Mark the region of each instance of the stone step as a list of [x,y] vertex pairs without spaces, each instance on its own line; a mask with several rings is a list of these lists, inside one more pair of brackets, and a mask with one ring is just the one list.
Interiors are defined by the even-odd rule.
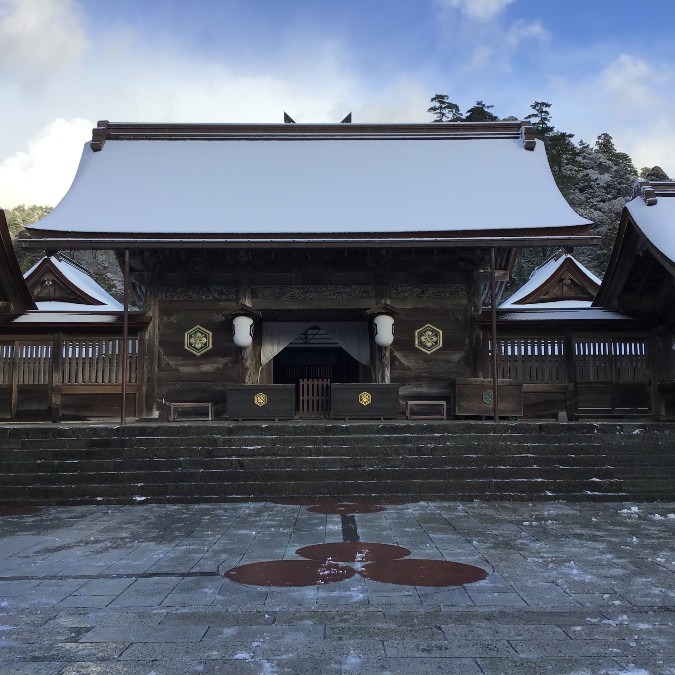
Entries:
[[[293,471],[292,478],[294,482],[307,482],[363,480],[387,482],[410,480],[424,481],[435,480],[509,480],[531,481],[558,480],[605,483],[609,481],[616,482],[613,471],[606,467],[596,467],[591,469],[539,467],[535,468],[515,467],[490,468],[486,467],[467,467],[463,468],[435,466],[427,467],[375,467],[363,466],[343,468],[328,466],[320,469],[301,469]],[[135,484],[140,483],[150,484],[177,481],[175,482],[237,484],[259,482],[281,483],[289,477],[288,469],[276,469],[188,470],[173,470],[96,472],[80,471],[68,473],[64,472],[1,473],[0,486],[11,485],[63,485],[72,486],[96,483],[114,484],[123,483]]]
[[372,422],[343,424],[326,421],[278,423],[183,423],[126,425],[32,425],[0,427],[0,502],[49,503],[134,503],[138,501],[222,501],[252,499],[380,498],[455,499],[671,499],[675,498],[675,457],[672,451],[675,425],[608,423],[485,423],[479,422],[387,423]]
[[109,483],[59,486],[3,486],[1,502],[10,502],[20,498],[25,502],[60,503],[104,502],[109,499],[126,499],[126,503],[153,502],[164,499],[169,495],[199,501],[200,497],[219,498],[223,501],[245,499],[303,498],[318,499],[334,498],[350,501],[359,495],[374,498],[390,498],[396,495],[426,499],[440,498],[452,500],[462,499],[467,495],[493,495],[499,499],[508,499],[512,495],[528,496],[533,499],[552,499],[576,494],[598,499],[605,495],[625,499],[626,495],[610,482],[606,491],[599,491],[594,483],[580,485],[577,481],[553,480],[532,482],[527,480],[408,480],[387,481],[349,480],[310,482],[287,482],[282,485],[265,482],[229,483],[178,483],[174,481],[149,484]]
[[[305,457],[276,455],[245,456],[239,455],[215,455],[206,457],[193,453],[171,457],[117,457],[110,459],[26,459],[22,457],[3,463],[3,473],[85,473],[121,471],[165,471],[254,470],[274,469],[293,470],[323,469],[327,466],[342,469],[362,467],[365,463],[374,468],[392,466],[403,468],[430,468],[442,466],[459,469],[480,467],[492,470],[542,467],[561,470],[576,469],[598,470],[611,467],[605,455],[586,456],[558,455],[542,458],[535,455],[458,455],[454,456],[436,455],[390,455],[377,457],[358,455],[335,454]],[[627,475],[632,475],[629,468],[625,468]]]

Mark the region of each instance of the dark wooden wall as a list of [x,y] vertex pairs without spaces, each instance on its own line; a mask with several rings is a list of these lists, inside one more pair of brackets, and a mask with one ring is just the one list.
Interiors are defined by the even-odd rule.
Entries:
[[[394,251],[254,251],[242,253],[221,251],[159,252],[148,275],[148,288],[154,289],[146,298],[146,306],[152,309],[157,334],[149,330],[148,354],[153,353],[153,340],[156,346],[156,386],[150,381],[146,386],[161,407],[161,401],[215,401],[217,416],[227,384],[243,383],[247,371],[242,366],[242,351],[233,345],[229,313],[244,301],[262,314],[262,321],[366,321],[366,311],[386,302],[397,310],[394,342],[389,351],[391,382],[400,384],[402,398],[450,397],[452,379],[476,375],[481,335],[473,319],[480,311],[480,292],[477,274],[483,255],[473,250],[432,250]],[[213,334],[212,348],[198,356],[185,350],[185,332],[198,324]],[[415,347],[415,331],[428,324],[442,331],[443,347],[429,354]],[[271,364],[260,369],[260,324],[256,320],[256,333],[250,357],[252,382],[272,382]],[[374,376],[363,368],[362,379],[369,382]]]

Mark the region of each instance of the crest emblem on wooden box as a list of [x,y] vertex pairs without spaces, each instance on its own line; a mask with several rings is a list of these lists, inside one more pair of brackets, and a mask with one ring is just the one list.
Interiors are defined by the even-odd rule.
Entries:
[[361,392],[359,395],[358,399],[360,404],[364,406],[371,404],[372,400],[372,395],[368,392]]
[[268,401],[268,398],[266,394],[262,392],[261,392],[254,394],[254,402],[258,407],[262,407],[266,405]]
[[195,355],[200,356],[207,351],[212,348],[212,332],[198,325],[185,332],[185,349]]
[[429,354],[437,350],[442,347],[442,331],[430,324],[426,324],[426,325],[415,331],[415,346],[422,351]]

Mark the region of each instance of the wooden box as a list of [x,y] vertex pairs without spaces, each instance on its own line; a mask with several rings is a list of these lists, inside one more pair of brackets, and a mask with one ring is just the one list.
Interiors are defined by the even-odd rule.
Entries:
[[226,413],[228,417],[241,420],[246,419],[293,419],[295,415],[295,386],[291,384],[283,385],[267,385],[231,385],[226,388]]
[[[493,400],[493,381],[489,379],[457,379],[455,383],[455,394],[453,398],[455,405],[455,416],[475,416],[490,417],[494,415]],[[499,379],[498,384],[498,415],[505,417],[523,417],[523,385],[510,380]]]
[[331,418],[356,419],[394,419],[398,417],[399,409],[399,384],[351,383],[332,383],[331,388],[331,410],[330,414]]

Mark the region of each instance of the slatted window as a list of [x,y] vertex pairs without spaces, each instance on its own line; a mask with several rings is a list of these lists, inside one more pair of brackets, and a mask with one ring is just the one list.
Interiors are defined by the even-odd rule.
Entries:
[[499,378],[510,379],[520,382],[531,383],[543,382],[554,383],[566,383],[564,342],[562,338],[550,337],[498,338],[499,350],[498,366],[499,372]]
[[607,381],[620,382],[644,382],[649,380],[646,340],[641,338],[627,338],[611,340],[607,339],[583,338],[576,338],[574,342],[576,377],[579,382]]
[[[66,339],[63,343],[62,370],[61,375],[63,384],[122,384],[122,354],[123,340],[119,338],[97,338],[95,339]],[[137,383],[138,350],[139,342],[137,338],[129,338],[128,383]]]
[[22,385],[41,385],[48,384],[50,375],[52,347],[51,342],[43,341],[18,341],[10,343],[0,343],[0,384],[7,385],[12,384],[14,368],[17,368],[17,384]]

